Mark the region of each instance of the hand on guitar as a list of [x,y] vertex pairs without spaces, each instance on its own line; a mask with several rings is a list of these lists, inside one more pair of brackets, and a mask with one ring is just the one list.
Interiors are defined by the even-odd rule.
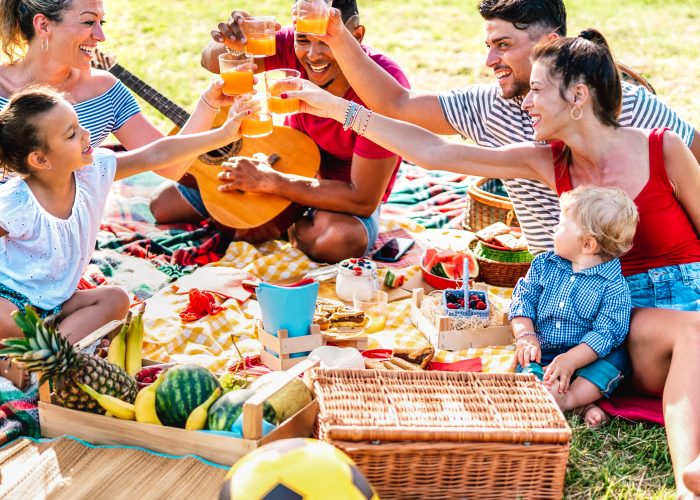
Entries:
[[343,122],[344,114],[348,106],[348,101],[339,97],[336,97],[307,80],[302,80],[303,86],[303,90],[299,91],[288,91],[279,95],[283,99],[300,99],[300,112],[316,115],[316,116],[335,119]]
[[231,158],[231,161],[222,163],[223,171],[218,174],[218,179],[222,181],[229,181],[229,183],[219,186],[219,190],[224,192],[238,190],[246,192],[253,192],[262,193],[271,192],[270,184],[274,182],[274,178],[279,175],[269,164],[267,158],[264,154],[256,155],[252,158],[242,157]]
[[[247,40],[243,31],[243,26],[247,18],[251,17],[248,13],[242,10],[236,10],[231,13],[231,16],[228,21],[219,23],[218,30],[212,30],[211,35],[215,42],[221,43],[233,50],[243,50],[243,46],[247,45]],[[281,25],[276,22],[275,31],[280,31]]]

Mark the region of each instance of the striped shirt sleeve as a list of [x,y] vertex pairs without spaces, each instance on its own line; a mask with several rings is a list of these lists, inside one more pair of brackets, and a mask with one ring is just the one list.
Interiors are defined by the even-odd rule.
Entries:
[[470,139],[476,142],[478,137],[483,135],[483,129],[497,95],[497,89],[491,85],[473,85],[462,89],[454,89],[438,93],[438,98],[445,118],[448,122],[463,139]]
[[124,84],[120,81],[118,81],[109,92],[111,98],[114,116],[114,127],[112,132],[120,129],[128,119],[141,112],[140,108],[136,100]]
[[667,127],[682,137],[687,146],[691,145],[693,141],[695,128],[692,124],[682,118],[670,107],[662,102],[660,98],[642,87],[623,82],[623,102],[619,121],[622,126],[646,129],[651,129]]

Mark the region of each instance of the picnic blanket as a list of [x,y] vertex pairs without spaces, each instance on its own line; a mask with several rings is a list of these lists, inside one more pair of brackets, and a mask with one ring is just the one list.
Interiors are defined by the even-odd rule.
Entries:
[[7,379],[0,377],[0,446],[21,436],[26,436],[36,438],[40,438],[39,419],[37,403],[38,393],[38,386],[35,381],[25,392],[19,390]]

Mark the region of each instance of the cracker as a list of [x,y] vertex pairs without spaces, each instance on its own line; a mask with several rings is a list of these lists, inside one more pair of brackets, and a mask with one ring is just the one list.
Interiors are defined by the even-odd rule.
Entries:
[[527,250],[527,245],[526,241],[521,241],[521,238],[517,238],[511,234],[505,234],[494,237],[494,239],[505,247],[512,251],[516,251]]
[[501,222],[498,222],[481,230],[476,233],[476,237],[486,242],[491,242],[497,236],[505,234],[510,234],[510,228]]

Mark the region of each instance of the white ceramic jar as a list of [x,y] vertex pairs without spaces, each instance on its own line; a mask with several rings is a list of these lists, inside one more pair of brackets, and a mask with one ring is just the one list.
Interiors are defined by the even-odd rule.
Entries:
[[371,289],[379,290],[378,273],[375,263],[367,259],[347,259],[338,264],[338,273],[336,281],[336,293],[339,299],[346,301],[353,301],[354,294],[359,291]]

